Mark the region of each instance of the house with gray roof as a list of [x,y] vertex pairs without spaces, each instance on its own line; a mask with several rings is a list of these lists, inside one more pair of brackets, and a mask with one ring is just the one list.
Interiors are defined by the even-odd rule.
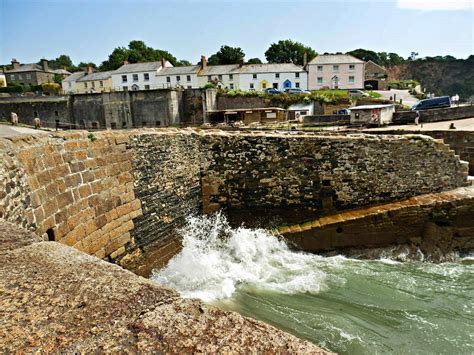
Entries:
[[162,68],[156,75],[158,86],[160,87],[179,88],[177,87],[189,89],[194,88],[199,88],[198,77],[198,73],[200,69],[200,65],[195,65],[191,66],[171,67]]
[[362,89],[364,86],[364,70],[365,62],[348,54],[325,54],[317,56],[307,64],[308,78],[308,90],[331,89]]
[[113,71],[99,72],[95,72],[91,66],[87,66],[84,71],[74,73],[65,78],[62,82],[62,89],[65,94],[72,94],[95,93],[108,92],[112,91],[112,75]]
[[264,91],[270,88],[274,88],[282,91],[293,88],[298,88],[302,90],[307,90],[307,73],[302,66],[299,66],[292,63],[271,63],[267,64],[244,64],[239,67],[239,88],[242,90],[247,90]]
[[16,59],[12,59],[10,68],[3,66],[3,73],[5,74],[6,80],[8,84],[25,85],[40,85],[44,83],[54,82],[54,76],[56,73],[48,67],[48,60],[44,59],[41,59],[40,65],[35,63],[27,64],[20,64]]
[[168,60],[163,59],[160,61],[155,62],[131,63],[126,62],[119,68],[112,73],[112,89],[115,91],[140,90],[144,90],[164,88],[158,84],[157,73],[164,68],[173,67],[173,66]]

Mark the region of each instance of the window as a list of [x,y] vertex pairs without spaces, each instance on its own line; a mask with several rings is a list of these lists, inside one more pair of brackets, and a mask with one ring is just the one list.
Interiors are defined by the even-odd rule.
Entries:
[[126,121],[122,121],[122,127],[126,127],[127,125]]
[[333,65],[333,71],[336,71],[334,72],[339,71],[339,65]]
[[95,83],[93,80],[91,83],[91,87],[94,88],[95,88]]
[[38,112],[36,111],[34,111],[34,117],[38,117]]
[[186,77],[187,82],[191,82],[191,77],[192,76],[188,75]]
[[98,122],[92,122],[92,128],[94,129],[98,129]]
[[155,124],[157,126],[161,126],[161,121],[156,121]]
[[99,81],[99,86],[102,87],[103,87],[103,81]]
[[144,88],[145,86],[145,90],[149,90],[150,89],[150,85],[145,85]]
[[349,83],[354,83],[354,76],[349,76],[349,77],[348,80],[349,78]]
[[110,125],[111,125],[111,129],[117,129],[117,123],[115,122],[111,122]]
[[212,81],[212,76],[210,75],[208,75],[208,81]]
[[15,80],[15,76],[16,75],[12,74],[11,73],[10,78],[13,82]]
[[136,82],[138,81],[138,74],[133,74],[133,81]]
[[234,89],[234,84],[232,83],[230,83],[229,87],[230,85],[230,89]]
[[149,81],[149,73],[144,73],[144,81]]
[[87,88],[88,86],[87,82],[84,83],[84,88]]
[[233,79],[233,74],[229,74],[229,80],[232,81]]
[[71,88],[72,87],[72,83],[70,82],[68,82],[68,87]]
[[179,82],[180,80],[180,76],[176,76],[176,81]]
[[252,83],[250,83],[250,89],[254,89],[254,84]]
[[300,83],[298,82],[296,82],[295,85],[296,88],[299,88],[300,87]]
[[26,78],[27,80],[31,80],[32,77],[31,74],[26,74]]
[[275,78],[279,78],[280,76],[280,74],[279,73],[275,73]]
[[262,88],[265,89],[266,89],[267,86],[266,83],[262,83]]
[[299,78],[300,77],[300,73],[298,72],[296,73],[295,74],[295,78]]
[[122,89],[123,87],[123,91],[128,91],[128,86],[123,86]]
[[21,74],[18,74],[18,80],[22,80],[23,78]]
[[127,75],[122,75],[122,82],[125,83],[127,82]]
[[323,66],[322,65],[318,65],[317,67],[317,71],[323,71]]
[[323,82],[323,77],[317,77],[317,82],[318,84],[322,84]]
[[189,85],[188,84],[187,89],[192,89],[192,87],[193,86]]
[[350,66],[349,64],[349,69],[350,71],[354,71],[355,69],[355,65],[351,64]]
[[257,79],[257,74],[253,74],[253,79]]
[[55,111],[55,116],[58,117],[59,116],[59,112],[57,111]]
[[170,77],[166,77],[167,84],[168,83],[172,82],[171,81],[171,78]]
[[222,80],[222,75],[218,75],[218,79],[221,80]]

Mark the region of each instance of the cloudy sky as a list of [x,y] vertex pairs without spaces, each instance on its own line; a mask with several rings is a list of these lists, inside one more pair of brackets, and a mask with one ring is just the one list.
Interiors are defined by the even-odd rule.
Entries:
[[212,0],[113,0],[0,0],[0,63],[8,63],[13,57],[22,62],[37,62],[41,57],[54,58],[62,54],[69,54],[74,62],[87,61],[101,63],[116,46],[126,46],[130,40],[139,39],[156,48],[168,50],[179,59],[197,62],[202,54],[209,55],[216,52],[222,44],[241,47],[246,54],[246,58],[258,57],[264,60],[264,53],[270,44],[281,39],[294,39],[312,47],[318,52],[333,52],[364,48],[380,51],[395,52],[406,57],[413,51],[418,52],[420,56],[453,55],[462,59],[474,53],[473,46],[474,40],[473,29],[474,23],[473,0],[331,0]]

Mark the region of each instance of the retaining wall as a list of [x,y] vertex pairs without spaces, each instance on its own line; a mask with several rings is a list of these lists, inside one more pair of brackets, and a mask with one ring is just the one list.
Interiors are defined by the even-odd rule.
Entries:
[[[419,122],[427,123],[431,122],[446,121],[458,119],[474,117],[474,106],[470,105],[471,106],[464,106],[447,108],[426,110],[419,110],[420,116]],[[393,124],[413,124],[416,116],[416,111],[398,111],[393,114]]]
[[23,136],[0,139],[0,217],[26,227],[46,239],[53,239],[102,258],[127,264],[149,245],[159,245],[165,255],[177,248],[175,232],[190,214],[215,211],[221,208],[226,210],[261,208],[270,213],[273,208],[293,209],[306,208],[325,213],[387,201],[392,201],[424,193],[453,189],[466,184],[467,166],[444,144],[431,138],[419,136],[372,136],[366,135],[330,136],[236,133],[166,129],[149,129],[124,131],[57,133],[46,136]]

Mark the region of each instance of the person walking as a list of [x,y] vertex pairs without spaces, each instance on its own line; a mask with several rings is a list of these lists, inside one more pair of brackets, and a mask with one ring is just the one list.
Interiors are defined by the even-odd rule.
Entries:
[[417,111],[415,111],[415,123],[414,121],[415,125],[417,125],[418,127],[420,117],[420,113],[417,109]]

